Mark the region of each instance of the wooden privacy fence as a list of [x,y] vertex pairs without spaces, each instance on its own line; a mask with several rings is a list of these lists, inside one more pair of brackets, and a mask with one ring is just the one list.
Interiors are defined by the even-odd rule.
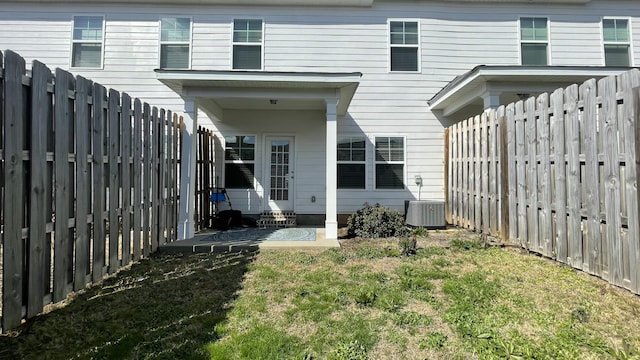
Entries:
[[211,193],[213,192],[216,185],[215,174],[215,137],[213,132],[202,127],[198,127],[197,134],[197,144],[198,150],[196,158],[196,184],[195,191],[196,211],[195,230],[197,231],[213,227],[214,205],[210,200]]
[[640,176],[640,88],[640,71],[632,70],[619,75],[574,85],[490,111],[452,126],[446,132],[447,162],[447,219],[452,224],[501,236],[503,240],[519,242],[523,247],[597,276],[640,294],[640,237],[638,180]]
[[15,53],[6,50],[0,78],[0,116],[2,131],[2,236],[0,278],[2,293],[1,322],[3,331],[15,328],[25,319],[42,312],[44,305],[64,300],[71,291],[80,289],[155,251],[158,246],[176,239],[178,179],[179,138],[178,117],[170,112],[153,107],[83,78],[56,68],[55,77],[44,64],[34,60],[30,76],[25,69],[25,60]]

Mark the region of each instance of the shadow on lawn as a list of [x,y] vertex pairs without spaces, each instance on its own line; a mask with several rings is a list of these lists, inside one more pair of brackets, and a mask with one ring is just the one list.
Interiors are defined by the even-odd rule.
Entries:
[[0,338],[0,358],[23,359],[39,359],[99,358],[104,359],[142,358],[191,359],[208,358],[203,348],[205,344],[217,340],[216,325],[223,321],[240,289],[245,275],[257,252],[245,253],[156,256],[134,265],[129,269],[77,296],[65,307],[35,318],[24,324],[12,334]]

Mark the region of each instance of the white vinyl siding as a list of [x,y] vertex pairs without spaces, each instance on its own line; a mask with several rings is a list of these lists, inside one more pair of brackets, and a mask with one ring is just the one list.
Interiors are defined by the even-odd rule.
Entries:
[[255,160],[256,156],[255,152],[256,136],[225,136],[225,187],[231,189],[249,189],[254,188],[255,164]]
[[263,56],[262,52],[263,48],[263,21],[259,19],[235,19],[233,23],[232,68],[236,70],[261,70]]
[[[366,190],[339,190],[338,209],[340,213],[354,212],[368,201],[402,209],[403,199],[418,198],[418,190],[413,181],[416,174],[424,179],[421,195],[423,199],[443,200],[443,123],[426,105],[426,101],[453,79],[478,65],[514,65],[520,63],[519,17],[549,17],[549,64],[565,66],[600,66],[604,64],[602,18],[629,18],[630,58],[640,58],[640,18],[635,1],[593,0],[586,5],[544,5],[529,3],[501,3],[500,7],[484,2],[459,3],[447,1],[378,1],[368,8],[298,7],[273,7],[158,4],[152,7],[130,3],[81,3],[37,4],[25,2],[3,2],[0,6],[0,49],[12,49],[25,57],[28,66],[36,58],[52,68],[70,68],[72,28],[70,15],[104,15],[103,69],[75,68],[71,72],[142,99],[151,105],[182,112],[185,100],[158,80],[154,69],[159,67],[160,18],[192,17],[191,70],[231,70],[233,19],[263,18],[262,69],[277,72],[363,72],[362,77],[346,117],[338,119],[337,136],[367,136]],[[259,144],[266,134],[294,135],[296,139],[296,213],[319,214],[324,212],[326,115],[322,109],[304,109],[292,111],[244,111],[238,109],[224,109],[224,121],[211,121],[204,112],[198,112],[198,124],[215,132],[221,140],[226,135],[255,134]],[[375,189],[374,138],[405,133],[405,191]],[[417,19],[420,33],[419,72],[390,72],[389,19]],[[251,214],[259,213],[264,194],[261,187],[263,162],[259,150],[256,155],[254,189],[229,189],[234,207]],[[216,164],[220,185],[224,184],[224,153],[220,150]]]
[[405,184],[404,174],[405,172],[405,141],[404,137],[395,136],[389,137],[375,137],[375,185],[376,189],[405,189]]
[[191,39],[191,18],[162,18],[160,21],[160,68],[167,69],[187,69],[190,67]]
[[71,66],[78,68],[93,68],[97,69],[102,67],[104,31],[104,16],[74,16],[73,20],[72,43]]
[[603,34],[603,46],[605,62],[605,66],[631,66],[630,55],[630,38],[629,19],[608,19],[606,18],[602,20]]
[[520,20],[520,37],[521,65],[548,65],[549,34],[548,27],[548,19],[540,17],[522,17]]
[[389,20],[389,67],[390,71],[399,71],[416,72],[420,70],[420,54],[419,45],[420,39],[419,22],[415,20]]
[[367,139],[363,136],[347,136],[338,138],[337,151],[337,189],[366,189],[366,149]]

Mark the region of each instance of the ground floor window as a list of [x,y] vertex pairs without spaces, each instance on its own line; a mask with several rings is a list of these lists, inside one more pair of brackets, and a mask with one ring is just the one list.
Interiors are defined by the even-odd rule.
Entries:
[[337,150],[337,189],[365,189],[366,163],[366,138],[362,136],[347,136],[338,139]]
[[225,139],[225,187],[231,189],[250,189],[254,188],[255,161],[255,136],[227,136]]
[[405,160],[404,137],[375,137],[375,189],[404,189],[404,172]]

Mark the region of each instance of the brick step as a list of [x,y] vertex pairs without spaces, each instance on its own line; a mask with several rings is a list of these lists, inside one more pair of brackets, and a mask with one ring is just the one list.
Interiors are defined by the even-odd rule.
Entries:
[[294,212],[270,211],[264,211],[260,216],[260,220],[257,220],[257,226],[263,228],[271,228],[292,227],[296,227],[296,215]]

